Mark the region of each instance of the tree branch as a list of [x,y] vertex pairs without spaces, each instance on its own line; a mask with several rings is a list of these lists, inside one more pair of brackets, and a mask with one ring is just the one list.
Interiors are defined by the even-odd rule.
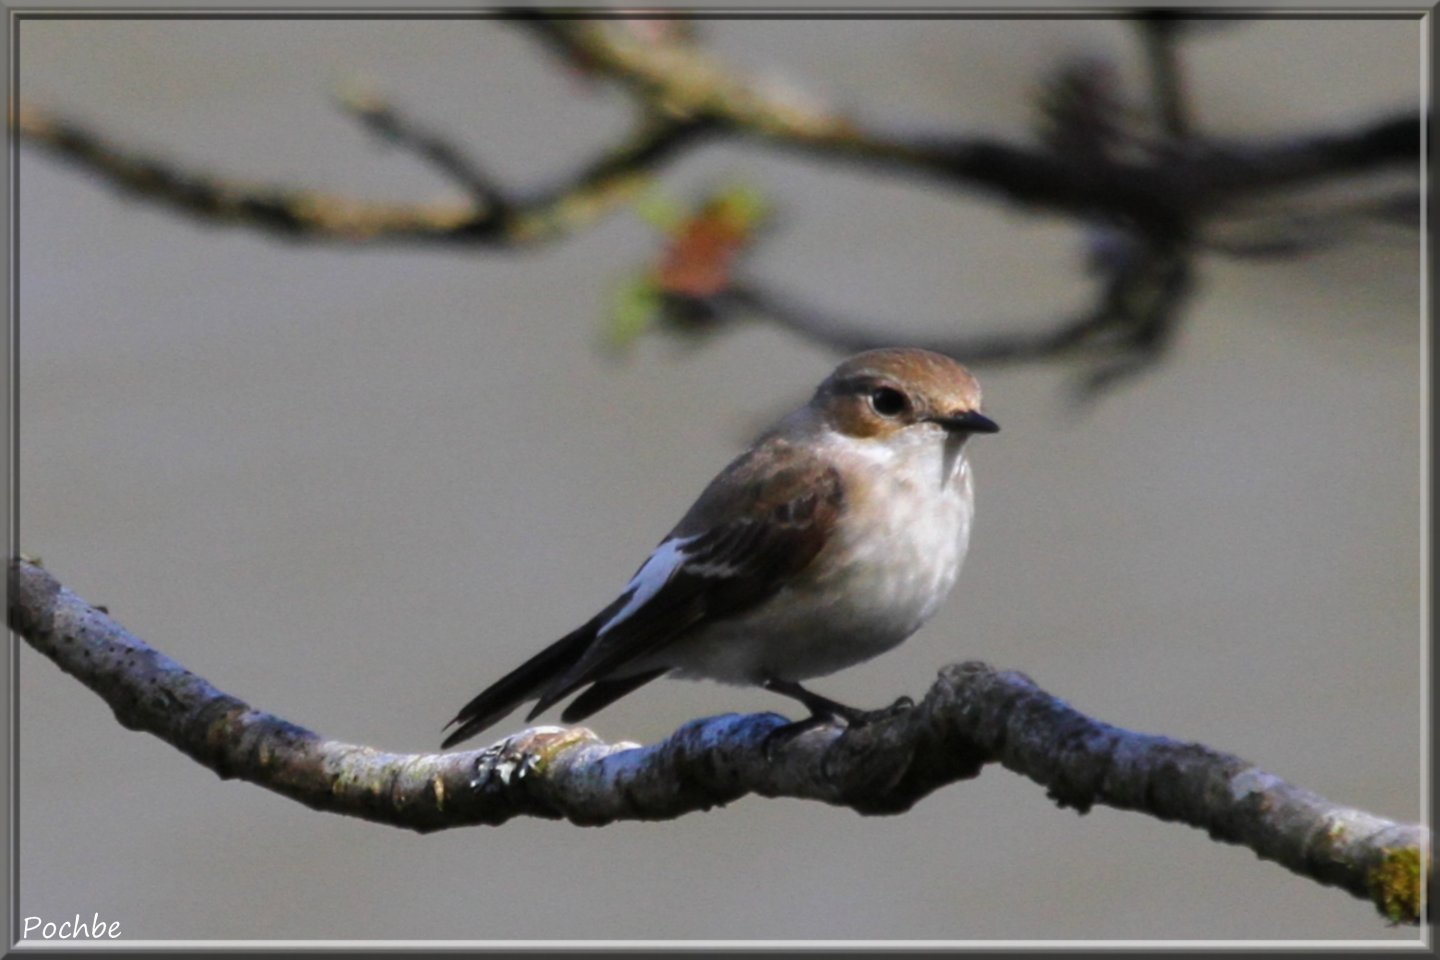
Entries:
[[509,199],[493,177],[459,147],[441,134],[423,128],[384,100],[359,90],[351,90],[337,97],[340,106],[361,121],[366,127],[385,140],[412,150],[433,165],[438,171],[454,180],[471,194],[479,207],[490,210],[495,216],[503,215],[510,205]]
[[1189,284],[1189,261],[1177,251],[1167,255],[1136,244],[1117,256],[1117,262],[1108,267],[1097,302],[1091,310],[1063,322],[1053,330],[1030,333],[899,335],[888,322],[841,320],[755,282],[739,283],[710,301],[714,316],[730,310],[744,310],[814,340],[848,352],[898,345],[917,346],[947,354],[975,366],[1031,362],[1085,355],[1102,361],[1079,385],[1080,396],[1089,398],[1120,377],[1134,373],[1155,360],[1168,344]]
[[[345,243],[426,242],[460,246],[523,247],[568,237],[634,197],[652,172],[710,135],[740,138],[830,161],[862,164],[877,172],[928,180],[961,191],[977,190],[1084,222],[1101,279],[1094,307],[1044,333],[938,337],[925,344],[975,365],[1087,355],[1095,361],[1076,383],[1081,400],[1159,361],[1172,338],[1200,249],[1243,255],[1292,256],[1344,235],[1281,222],[1279,234],[1249,239],[1210,235],[1225,216],[1243,215],[1276,194],[1323,179],[1418,163],[1421,117],[1410,111],[1355,129],[1242,144],[1197,136],[1187,109],[1178,43],[1184,23],[1162,12],[1137,21],[1150,65],[1154,139],[1129,130],[1106,63],[1071,64],[1052,77],[1046,135],[1027,145],[953,133],[887,131],[738,77],[678,31],[641,30],[626,20],[519,9],[506,18],[588,73],[613,79],[634,97],[640,118],[628,137],[557,184],[525,195],[502,185],[454,143],[371,95],[346,95],[341,103],[368,128],[431,164],[467,191],[468,202],[432,204],[375,203],[306,189],[249,185],[179,168],[109,140],[83,126],[22,106],[17,127],[27,142],[54,152],[120,187],[204,220],[241,224],[296,240]],[[697,302],[660,291],[679,327],[713,330],[719,323],[685,324],[685,319],[722,320],[736,306],[828,345],[849,349],[895,343],[896,335],[887,324],[862,324],[826,317],[755,282]]]
[[[957,186],[987,191],[1020,203],[1058,213],[1088,217],[1099,214],[1128,225],[1139,224],[1159,230],[1258,192],[1305,185],[1316,179],[1408,163],[1419,170],[1420,114],[1407,111],[1365,128],[1233,145],[1211,143],[1193,150],[1165,150],[1162,157],[1136,160],[1115,158],[1103,165],[1080,164],[1046,149],[950,132],[900,133],[865,124],[812,103],[795,101],[735,76],[696,45],[641,36],[613,20],[587,19],[530,10],[510,12],[506,22],[527,30],[595,72],[612,78],[653,109],[675,116],[706,119],[732,134],[829,160],[858,163],[905,176],[926,176]],[[1161,82],[1177,92],[1162,92],[1163,123],[1185,126],[1178,97],[1179,82],[1174,56],[1162,53]]]
[[331,740],[257,709],[215,688],[76,596],[36,563],[20,559],[10,565],[9,623],[29,644],[104,698],[124,727],[152,733],[224,778],[241,778],[312,807],[422,832],[534,816],[595,826],[620,820],[659,820],[728,803],[750,793],[817,800],[868,814],[899,814],[942,785],[977,776],[985,763],[997,763],[1046,787],[1049,797],[1082,813],[1098,803],[1189,824],[1224,842],[1239,844],[1310,879],[1368,899],[1392,922],[1419,923],[1433,872],[1430,831],[1329,802],[1235,757],[1192,743],[1127,731],[1086,717],[1021,675],[974,662],[947,667],[915,709],[858,729],[822,725],[790,739],[769,736],[788,721],[775,714],[731,715],[691,721],[658,745],[604,744],[585,728],[531,727],[484,750],[441,754],[395,754]]
[[421,242],[460,246],[521,247],[552,241],[584,228],[635,197],[648,179],[647,172],[699,138],[709,127],[704,121],[651,116],[644,119],[626,139],[555,186],[522,198],[510,198],[456,146],[414,124],[392,107],[375,98],[352,96],[342,102],[369,127],[428,160],[461,184],[472,197],[468,202],[387,203],[358,199],[306,188],[248,183],[183,168],[107,138],[79,122],[63,119],[30,105],[21,105],[15,122],[18,133],[28,143],[86,169],[113,185],[203,221],[246,226],[296,241],[360,244]]
[[[17,128],[23,139],[87,168],[114,184],[205,218],[266,229],[298,239],[356,242],[431,240],[453,242],[530,243],[562,237],[632,196],[635,174],[657,167],[697,141],[690,135],[704,131],[738,136],[836,161],[861,163],[889,173],[936,178],[953,186],[980,189],[1029,206],[1161,231],[1260,193],[1301,186],[1322,178],[1399,165],[1419,165],[1420,116],[1404,112],[1363,128],[1249,143],[1199,142],[1142,160],[1114,158],[1104,164],[1083,164],[1044,148],[945,132],[900,133],[873,128],[813,104],[793,102],[732,76],[701,50],[687,43],[654,40],[605,20],[567,20],[533,10],[513,11],[508,22],[530,30],[593,70],[620,82],[636,96],[646,120],[630,138],[560,186],[542,192],[506,217],[500,189],[474,161],[436,134],[422,133],[387,105],[368,97],[346,97],[346,105],[369,125],[428,157],[480,200],[471,204],[383,204],[293,187],[247,185],[184,170],[111,141],[80,124],[54,117],[30,105],[20,107]],[[554,219],[558,212],[585,207],[586,216]],[[1166,83],[1178,86],[1171,58]]]
[[[1137,21],[1150,66],[1153,124],[1160,137],[1143,138],[1127,127],[1106,63],[1072,64],[1052,78],[1042,142],[1032,146],[946,132],[897,133],[831,112],[821,105],[797,101],[738,77],[693,43],[657,40],[620,22],[527,11],[510,20],[591,73],[609,76],[650,109],[678,117],[705,118],[725,133],[828,161],[863,164],[879,172],[931,179],[960,190],[976,190],[1085,221],[1102,282],[1093,308],[1040,334],[937,335],[918,341],[974,365],[1041,360],[1083,354],[1100,359],[1077,383],[1081,399],[1092,399],[1105,388],[1152,365],[1164,355],[1191,285],[1195,252],[1206,248],[1211,223],[1270,195],[1332,177],[1409,164],[1419,168],[1420,116],[1403,113],[1357,129],[1239,144],[1196,137],[1187,104],[1178,43],[1185,24],[1163,11]],[[839,349],[860,349],[902,341],[889,324],[848,321],[824,315],[754,281],[697,302],[669,296],[670,316],[681,330],[716,330],[736,307]],[[1272,256],[1305,249],[1297,242],[1287,248],[1272,243],[1263,249]],[[1243,256],[1245,246],[1230,244],[1227,252]]]
[[1178,141],[1186,139],[1191,131],[1188,100],[1181,75],[1178,38],[1185,24],[1168,11],[1156,10],[1134,22],[1140,32],[1150,74],[1150,85],[1153,97],[1153,111],[1159,126],[1166,137]]

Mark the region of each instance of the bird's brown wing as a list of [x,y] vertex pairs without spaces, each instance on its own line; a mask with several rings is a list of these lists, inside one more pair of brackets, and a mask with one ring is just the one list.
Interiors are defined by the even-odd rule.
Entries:
[[828,541],[847,495],[836,467],[778,438],[771,438],[736,460],[720,474],[632,580],[626,593],[632,598],[596,629],[596,638],[576,663],[542,692],[530,719],[585,684],[629,676],[626,665],[650,656],[702,622],[732,616],[766,600],[811,562]]

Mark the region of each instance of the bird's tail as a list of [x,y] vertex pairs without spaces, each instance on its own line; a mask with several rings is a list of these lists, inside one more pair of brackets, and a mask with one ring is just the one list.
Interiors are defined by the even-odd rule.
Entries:
[[600,618],[598,617],[558,640],[481,692],[462,708],[446,727],[460,725],[442,742],[442,749],[446,749],[471,737],[493,724],[510,712],[520,703],[538,696],[540,690],[564,673],[575,663],[594,639]]

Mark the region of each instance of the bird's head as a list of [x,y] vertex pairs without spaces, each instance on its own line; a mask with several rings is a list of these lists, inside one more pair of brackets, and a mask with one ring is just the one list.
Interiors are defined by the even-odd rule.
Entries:
[[831,428],[850,437],[887,440],[909,433],[962,437],[977,433],[995,433],[1000,427],[980,412],[981,392],[979,384],[964,366],[940,353],[914,348],[887,348],[863,352],[843,361],[817,389],[811,404]]

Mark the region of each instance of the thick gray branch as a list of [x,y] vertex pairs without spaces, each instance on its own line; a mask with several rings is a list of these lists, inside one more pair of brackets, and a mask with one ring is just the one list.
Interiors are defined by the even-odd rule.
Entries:
[[656,745],[605,744],[584,728],[539,727],[523,731],[485,750],[440,754],[394,754],[323,738],[221,692],[72,593],[40,566],[22,559],[11,564],[9,623],[28,643],[104,698],[125,727],[152,733],[223,777],[245,779],[312,807],[423,832],[532,815],[594,826],[620,820],[669,819],[755,794],[818,800],[869,814],[899,814],[942,785],[976,776],[987,762],[996,762],[1045,786],[1054,800],[1083,812],[1096,802],[1189,824],[1219,840],[1239,844],[1302,875],[1371,900],[1394,922],[1419,922],[1432,870],[1430,831],[1331,803],[1241,760],[1200,745],[1127,731],[1092,720],[1035,686],[1027,677],[974,662],[947,667],[916,708],[859,729],[819,726],[791,738],[769,738],[787,720],[774,714],[729,715],[692,721]]

